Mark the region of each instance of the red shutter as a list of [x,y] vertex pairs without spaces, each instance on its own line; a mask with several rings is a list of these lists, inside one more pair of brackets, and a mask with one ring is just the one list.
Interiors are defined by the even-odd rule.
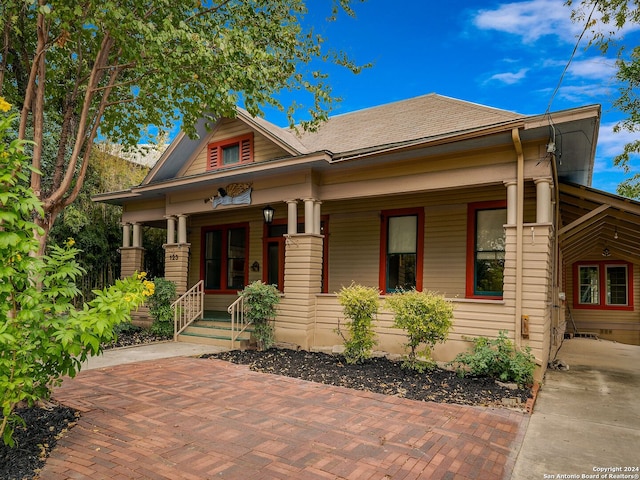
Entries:
[[208,150],[208,164],[207,168],[210,169],[214,169],[218,167],[218,155],[219,147],[210,145]]
[[240,163],[249,162],[252,160],[252,144],[250,136],[249,138],[245,138],[241,140],[240,145]]

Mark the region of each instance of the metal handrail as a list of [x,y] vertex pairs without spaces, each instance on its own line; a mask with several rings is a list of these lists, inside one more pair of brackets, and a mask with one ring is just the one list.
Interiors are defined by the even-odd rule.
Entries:
[[244,297],[241,295],[226,309],[231,316],[231,348],[235,349],[235,342],[239,335],[243,333],[252,322],[246,320],[245,313]]
[[172,303],[171,307],[174,313],[174,341],[177,341],[178,335],[197,319],[202,319],[204,311],[204,281],[202,279],[197,283],[174,302]]

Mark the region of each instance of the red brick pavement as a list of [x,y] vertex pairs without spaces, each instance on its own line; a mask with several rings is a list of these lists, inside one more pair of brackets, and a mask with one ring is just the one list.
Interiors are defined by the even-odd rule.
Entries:
[[217,360],[180,357],[82,372],[74,379],[67,379],[54,395],[57,400],[82,412],[79,422],[59,441],[40,475],[41,480],[66,479],[180,479],[195,480],[219,478],[250,480],[267,479],[329,479],[386,480],[445,479],[449,480],[509,478],[528,423],[527,414],[509,410],[429,403],[323,385],[296,379],[252,372],[248,368]]

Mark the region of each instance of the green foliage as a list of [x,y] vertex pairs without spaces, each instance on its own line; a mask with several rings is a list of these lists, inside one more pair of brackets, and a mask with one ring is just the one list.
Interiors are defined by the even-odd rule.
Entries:
[[[4,442],[11,445],[13,428],[21,420],[12,412],[19,403],[33,404],[39,400],[49,398],[52,387],[59,384],[63,376],[75,376],[84,360],[101,352],[101,345],[112,339],[114,326],[129,319],[129,312],[142,303],[144,298],[153,292],[153,284],[135,277],[117,281],[113,286],[94,292],[95,298],[76,310],[71,301],[79,292],[74,282],[84,273],[75,259],[78,251],[71,238],[63,246],[52,246],[46,256],[40,257],[34,255],[40,245],[34,235],[39,230],[32,220],[34,213],[42,211],[40,203],[31,190],[24,186],[28,160],[24,153],[24,142],[16,140],[5,142],[6,135],[16,115],[0,116],[0,258],[4,259],[0,267],[0,433]],[[5,100],[0,96],[0,112]]]
[[257,340],[258,348],[261,350],[269,349],[275,342],[275,335],[273,321],[275,319],[277,311],[277,305],[280,300],[280,295],[276,286],[266,284],[260,281],[255,281],[244,288],[240,295],[244,297],[245,311],[245,319],[253,323],[253,335]]
[[514,382],[520,385],[532,385],[535,366],[535,359],[531,353],[531,348],[527,347],[521,351],[516,351],[513,343],[507,337],[507,331],[500,331],[497,339],[489,339],[485,337],[478,337],[474,339],[471,351],[458,354],[451,364],[457,365],[458,374],[462,376],[467,374],[494,377],[506,382]]
[[168,338],[174,336],[174,315],[171,306],[177,295],[175,283],[164,278],[156,278],[154,281],[155,289],[153,294],[148,301],[150,314],[154,320],[151,329],[152,333]]
[[[423,372],[430,364],[419,360],[419,356],[430,359],[432,349],[436,343],[441,343],[445,341],[452,326],[453,310],[453,304],[442,296],[431,292],[420,292],[413,290],[390,295],[386,301],[386,306],[395,313],[394,327],[406,330],[408,341],[406,346],[410,350],[403,366]],[[425,344],[424,349],[418,350],[420,344]]]
[[370,357],[372,349],[377,343],[374,330],[373,320],[380,307],[379,292],[373,288],[352,284],[348,287],[343,287],[337,294],[339,302],[342,306],[345,317],[351,320],[346,323],[350,338],[345,337],[338,326],[337,330],[343,339],[345,348],[344,355],[348,364],[359,363]]

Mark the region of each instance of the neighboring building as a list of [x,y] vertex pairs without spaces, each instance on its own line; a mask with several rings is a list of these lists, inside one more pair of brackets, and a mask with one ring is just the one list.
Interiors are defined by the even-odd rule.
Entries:
[[[383,296],[400,288],[436,291],[455,302],[454,325],[449,341],[435,349],[434,358],[447,361],[469,346],[468,336],[495,336],[504,329],[518,346],[530,345],[539,364],[538,379],[559,347],[566,330],[591,331],[611,339],[640,344],[640,324],[637,312],[640,204],[590,188],[600,117],[600,106],[589,106],[541,115],[523,115],[432,94],[330,118],[316,133],[295,134],[239,109],[235,119],[222,118],[208,131],[198,124],[199,139],[178,135],[140,186],[99,196],[95,200],[123,205],[123,276],[140,269],[142,254],[140,224],[167,228],[166,277],[176,282],[180,293],[203,281],[205,310],[226,310],[246,283],[258,280],[276,284],[283,294],[276,323],[276,339],[307,349],[332,346],[342,342],[335,329],[343,313],[334,293],[353,282],[378,288]],[[405,336],[393,327],[391,313],[381,312],[377,322],[380,350],[400,353]],[[265,224],[263,208],[273,207],[273,223]]]

